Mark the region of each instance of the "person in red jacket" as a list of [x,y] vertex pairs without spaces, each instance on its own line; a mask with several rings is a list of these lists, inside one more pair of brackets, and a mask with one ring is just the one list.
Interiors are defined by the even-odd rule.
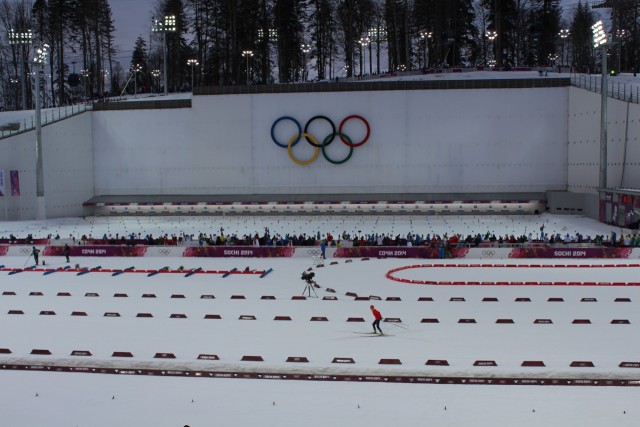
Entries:
[[380,328],[380,321],[382,320],[382,316],[380,312],[372,305],[371,304],[370,308],[375,319],[372,325],[373,325],[374,333],[379,332],[380,334],[384,334]]

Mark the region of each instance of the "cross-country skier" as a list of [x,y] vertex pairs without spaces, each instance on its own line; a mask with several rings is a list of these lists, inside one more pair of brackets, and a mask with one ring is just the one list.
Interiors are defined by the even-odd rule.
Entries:
[[36,249],[34,245],[32,248],[32,255],[34,258],[35,264],[37,267],[39,260],[39,256],[40,250]]
[[69,263],[70,261],[70,248],[67,243],[66,245],[65,243],[63,250],[64,255],[66,258],[66,262]]
[[374,333],[379,332],[380,334],[384,334],[380,328],[380,322],[383,318],[380,312],[372,305],[371,304],[370,308],[375,319],[372,325],[373,327]]

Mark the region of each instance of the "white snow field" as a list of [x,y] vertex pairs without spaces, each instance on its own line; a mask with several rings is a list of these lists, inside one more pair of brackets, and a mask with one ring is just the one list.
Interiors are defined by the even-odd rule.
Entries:
[[[62,257],[46,257],[46,268],[9,275],[10,269],[21,269],[30,262],[25,256],[0,256],[0,375],[0,413],[6,426],[260,426],[425,426],[637,426],[640,373],[639,263],[636,259],[506,260],[328,259],[323,267],[315,267],[309,258],[74,257],[68,265]],[[544,215],[539,217],[418,217],[281,218],[217,218],[88,218],[0,224],[0,234],[72,235],[195,233],[225,227],[225,233],[261,232],[266,225],[274,232],[378,232],[483,232],[492,228],[501,235],[536,230],[542,222],[547,232],[597,234],[620,230],[583,218]],[[622,286],[504,285],[417,285],[386,279],[388,270],[412,265],[425,266],[396,272],[395,276],[413,280],[500,282],[626,282]],[[104,270],[184,268],[180,273],[125,272],[114,277],[111,272],[43,271],[77,265]],[[389,321],[381,323],[385,336],[370,335],[373,303]],[[203,271],[274,270],[267,275],[198,273],[185,278],[187,271],[200,267]],[[311,297],[300,274],[311,267],[319,286]]]

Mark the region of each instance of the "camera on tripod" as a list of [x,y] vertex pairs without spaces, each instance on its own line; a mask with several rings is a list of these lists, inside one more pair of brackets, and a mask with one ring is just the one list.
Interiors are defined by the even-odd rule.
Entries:
[[302,295],[305,295],[305,291],[307,293],[310,298],[312,293],[313,293],[317,299],[317,294],[315,290],[315,287],[319,287],[313,279],[315,277],[315,273],[312,271],[306,271],[302,273],[301,278],[303,280],[306,282],[305,288],[304,289]]
[[313,279],[315,277],[315,273],[313,272],[306,272],[306,271],[302,273],[301,278],[303,280],[310,284],[314,284],[315,283]]

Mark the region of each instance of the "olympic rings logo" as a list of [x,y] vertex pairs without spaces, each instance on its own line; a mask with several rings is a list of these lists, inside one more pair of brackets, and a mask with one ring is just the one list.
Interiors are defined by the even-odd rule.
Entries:
[[496,253],[494,250],[483,250],[482,253],[483,256],[488,257],[494,257]]
[[[290,159],[295,163],[302,166],[312,164],[321,153],[326,160],[331,163],[337,165],[347,162],[353,154],[354,148],[364,145],[370,137],[370,126],[367,120],[361,116],[357,115],[350,115],[342,120],[337,129],[334,123],[329,117],[322,115],[316,115],[309,119],[306,123],[303,129],[300,123],[294,118],[290,116],[283,116],[274,121],[271,127],[271,138],[276,145],[282,148],[286,148]],[[362,122],[366,128],[366,133],[363,139],[358,142],[353,142],[351,138],[343,131],[345,124],[351,120],[358,120]],[[283,121],[289,121],[293,122],[297,129],[297,133],[290,137],[287,143],[278,141],[275,132],[276,127]],[[349,152],[343,159],[337,160],[330,157],[327,153],[326,148],[335,140],[336,136],[349,148]],[[309,159],[303,160],[296,158],[292,149],[303,137],[314,149],[314,153]],[[317,120],[322,120],[327,122],[331,128],[331,132],[325,136],[320,144],[317,138],[309,132],[310,125]]]
[[170,255],[171,251],[168,249],[159,249],[158,252],[161,255],[166,256]]
[[321,255],[321,251],[319,250],[307,250],[307,254],[312,255]]

